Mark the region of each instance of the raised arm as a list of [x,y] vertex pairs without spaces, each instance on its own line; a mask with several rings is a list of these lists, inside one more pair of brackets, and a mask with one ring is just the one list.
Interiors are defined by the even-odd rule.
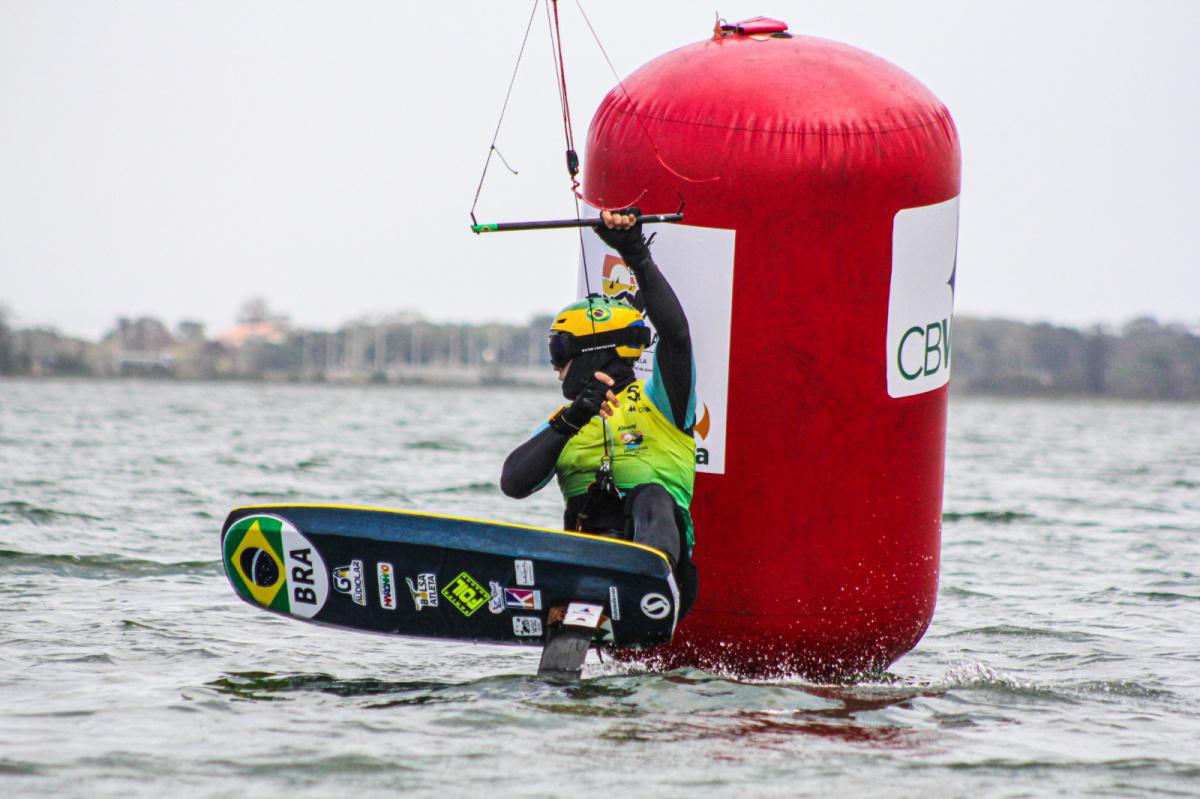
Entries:
[[[619,222],[613,228],[597,227],[598,236],[619,253],[636,278],[646,311],[658,335],[656,347],[656,370],[662,382],[669,407],[659,410],[669,411],[674,424],[685,432],[690,432],[693,422],[694,361],[689,325],[681,303],[652,257],[647,243],[642,234],[641,225],[636,223],[631,228],[620,227]],[[601,214],[606,222],[628,216],[619,212],[612,214],[606,211]],[[627,209],[629,213],[638,214],[638,209]]]

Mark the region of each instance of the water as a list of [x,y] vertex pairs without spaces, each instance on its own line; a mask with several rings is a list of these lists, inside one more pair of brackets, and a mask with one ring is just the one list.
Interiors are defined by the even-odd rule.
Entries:
[[236,599],[220,571],[217,534],[226,510],[243,501],[326,501],[408,508],[554,525],[560,506],[552,490],[521,504],[501,497],[494,485],[504,453],[543,418],[555,399],[545,391],[99,382],[0,382],[0,793],[6,796],[397,796],[749,795],[956,796],[1197,795],[1200,781],[1200,406],[955,399],[951,413],[943,573],[937,615],[923,642],[877,681],[850,686],[823,686],[795,680],[752,682],[691,670],[660,674],[593,662],[578,687],[550,687],[531,679],[538,655],[528,650],[406,641],[319,628],[261,613]]

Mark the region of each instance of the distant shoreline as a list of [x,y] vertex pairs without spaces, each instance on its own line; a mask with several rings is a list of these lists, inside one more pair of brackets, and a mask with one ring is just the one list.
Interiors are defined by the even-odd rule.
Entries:
[[[10,383],[91,383],[148,385],[319,386],[330,389],[369,389],[392,390],[421,389],[481,389],[487,391],[521,391],[536,395],[551,389],[557,395],[558,380],[551,376],[551,382],[513,382],[509,383],[461,382],[421,382],[412,379],[401,382],[380,382],[376,380],[316,380],[262,377],[235,377],[189,378],[130,376],[89,376],[85,374],[55,374],[35,377],[28,374],[1,374],[0,386]],[[1106,395],[1070,394],[1066,392],[1044,391],[1019,392],[1014,390],[981,390],[959,385],[952,377],[949,385],[951,402],[957,399],[1011,399],[1015,402],[1033,400],[1051,402],[1099,402],[1119,404],[1136,404],[1140,403],[1194,405],[1200,401],[1194,398],[1124,397]]]
[[[100,379],[139,377],[166,380],[366,385],[554,387],[557,383],[544,342],[551,317],[535,318],[525,326],[500,324],[466,325],[435,324],[410,315],[350,324],[335,331],[295,329],[260,302],[250,304],[237,327],[211,340],[200,324],[183,322],[173,332],[155,318],[119,319],[114,329],[97,343],[71,338],[48,329],[9,330],[0,319],[0,377]],[[1200,327],[1163,323],[1147,318],[1132,320],[1116,331],[1097,327],[1086,330],[1005,320],[955,317],[948,334],[953,394],[989,397],[1200,401]]]

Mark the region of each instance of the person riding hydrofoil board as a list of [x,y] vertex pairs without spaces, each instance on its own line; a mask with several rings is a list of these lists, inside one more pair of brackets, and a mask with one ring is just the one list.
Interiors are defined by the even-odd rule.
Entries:
[[[504,461],[500,482],[502,493],[517,499],[528,497],[556,477],[565,501],[564,526],[569,530],[626,538],[657,549],[667,557],[681,590],[680,619],[691,609],[699,583],[690,557],[694,542],[690,508],[696,467],[694,438],[696,373],[688,320],[677,297],[652,257],[635,208],[601,214],[604,225],[594,228],[603,241],[618,252],[635,279],[646,315],[625,301],[594,294],[566,307],[556,316],[549,332],[550,358],[569,404],[562,406]],[[633,365],[652,342],[647,316],[657,332],[651,377],[638,381]]]

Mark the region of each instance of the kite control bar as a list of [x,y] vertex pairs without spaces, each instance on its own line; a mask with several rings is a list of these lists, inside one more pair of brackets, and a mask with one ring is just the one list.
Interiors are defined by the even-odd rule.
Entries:
[[[603,219],[598,218],[580,218],[553,220],[479,224],[472,224],[471,229],[474,233],[515,231],[526,230],[539,230],[584,227],[594,227],[604,225]],[[682,211],[668,214],[643,215],[638,217],[638,221],[643,224],[658,223],[671,223],[683,221]]]

